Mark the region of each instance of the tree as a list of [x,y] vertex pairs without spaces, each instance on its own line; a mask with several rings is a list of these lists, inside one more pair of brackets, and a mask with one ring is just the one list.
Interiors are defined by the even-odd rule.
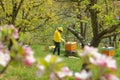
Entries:
[[[12,24],[16,26],[15,27],[19,29],[20,35],[23,33],[26,36],[27,33],[32,34],[29,37],[29,40],[31,40],[30,38],[34,38],[34,34],[35,36],[37,32],[37,35],[41,34],[39,37],[41,37],[41,35],[43,35],[44,38],[44,34],[46,31],[45,27],[46,28],[47,28],[50,20],[52,20],[56,17],[54,17],[54,11],[53,13],[51,6],[52,8],[52,0],[7,0],[9,1],[4,0],[0,0],[0,10],[1,12],[0,17],[1,15],[0,20],[0,25],[8,24]],[[26,39],[26,41],[28,37],[25,37],[22,41]],[[29,43],[29,41],[26,42]]]
[[12,24],[14,25],[22,31],[24,32],[29,31],[33,31],[43,26],[50,18],[51,17],[47,14],[51,11],[48,11],[49,8],[47,7],[51,5],[51,0],[7,0],[9,1],[4,0],[0,0],[0,4],[1,18],[1,25],[4,24]]
[[[110,36],[116,35],[120,33],[119,31],[115,31],[119,28],[120,23],[119,19],[117,19],[115,18],[120,16],[116,15],[116,11],[112,11],[117,8],[112,6],[115,6],[114,1],[110,1],[110,0],[108,1],[104,0],[106,1],[92,0],[83,0],[85,1],[80,0],[73,4],[76,6],[73,6],[74,12],[77,10],[79,12],[76,14],[76,18],[79,19],[79,27],[82,31],[82,28],[86,29],[86,25],[83,26],[82,24],[81,26],[81,22],[83,24],[83,23],[85,24],[87,21],[87,29],[91,30],[92,34],[93,35],[88,35],[92,37],[90,42],[91,46],[98,47],[98,46],[102,39],[107,38]],[[68,30],[74,34],[79,40],[83,45],[83,46],[86,45],[85,40],[86,42],[85,36],[85,34],[84,36],[81,30],[81,32],[76,29],[76,25],[74,25],[78,22],[75,23],[71,26],[68,27]]]

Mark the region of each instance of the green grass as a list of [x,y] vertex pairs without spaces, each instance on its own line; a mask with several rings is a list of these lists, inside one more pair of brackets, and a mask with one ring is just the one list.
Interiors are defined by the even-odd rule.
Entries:
[[116,58],[120,57],[120,49],[115,50],[116,54],[115,52],[115,58]]
[[[41,79],[36,77],[36,73],[37,69],[36,66],[29,67],[24,65],[24,64],[19,61],[15,61],[13,62],[12,62],[10,66],[8,68],[5,73],[0,76],[0,80],[48,80],[46,76],[42,77]],[[69,68],[75,72],[78,71],[80,71],[80,68],[81,66],[79,62],[80,62],[80,59],[76,58],[69,58],[64,56],[65,52],[63,49],[65,48],[62,46],[62,49],[60,57],[64,58],[64,61]],[[44,45],[34,45],[30,46],[32,47],[35,53],[35,57],[38,58],[42,58],[44,57],[48,54],[52,54],[52,50],[44,50]],[[118,65],[118,74],[119,72],[118,76],[120,76],[120,61],[119,63],[120,59],[119,50],[117,50],[115,57],[116,61],[117,59]]]
[[[64,47],[62,46],[60,57],[62,57],[63,58],[65,63],[67,63],[65,64],[69,66],[68,67],[74,71],[79,71],[80,69],[81,64],[80,66],[79,63],[80,59],[76,58],[69,58],[64,56],[65,54]],[[44,46],[36,45],[31,47],[35,50],[36,55],[35,53],[35,57],[37,58],[44,57],[48,54],[52,54],[52,50],[47,50],[49,51],[44,50]],[[78,65],[77,68],[74,66]],[[56,54],[54,55],[57,55],[57,51]]]

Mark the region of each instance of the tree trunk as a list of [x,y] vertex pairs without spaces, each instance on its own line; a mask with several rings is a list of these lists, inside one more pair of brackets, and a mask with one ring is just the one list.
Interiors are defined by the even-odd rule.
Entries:
[[114,47],[117,48],[118,47],[117,44],[116,40],[117,36],[118,35],[114,35],[113,38]]
[[109,44],[112,46],[114,46],[111,36],[107,38],[109,38]]
[[91,40],[90,46],[97,47],[98,47],[101,40],[101,38],[95,37],[93,37],[92,42]]

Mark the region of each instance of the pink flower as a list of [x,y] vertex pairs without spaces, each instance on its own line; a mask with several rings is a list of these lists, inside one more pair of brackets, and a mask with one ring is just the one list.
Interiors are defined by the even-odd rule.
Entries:
[[17,39],[19,38],[18,28],[17,30],[14,26],[14,25],[11,24],[9,27],[11,27],[9,28],[14,30],[13,35],[14,38]]
[[36,60],[33,55],[29,56],[26,56],[24,60],[24,62],[27,66],[31,66]]
[[109,74],[102,76],[102,80],[120,80],[119,78],[112,74]]
[[82,70],[81,72],[76,72],[75,75],[76,80],[85,80],[89,79],[92,75],[93,74],[89,71],[88,73],[86,70]]
[[13,24],[12,25],[11,23],[10,28],[14,29],[15,28]]
[[4,48],[3,44],[0,42],[0,49]]
[[117,67],[116,62],[112,57],[104,55],[105,54],[100,54],[97,49],[98,48],[88,47],[90,46],[85,46],[84,49],[83,53],[79,54],[82,56],[92,55],[90,56],[89,57],[89,61],[93,64],[98,66],[110,68],[110,69],[115,70]]
[[27,66],[32,66],[32,64],[29,60],[25,59],[24,62]]
[[83,53],[80,54],[80,56],[85,56],[91,54],[91,55],[98,54],[98,50],[95,48],[87,46],[85,46],[84,49]]
[[25,45],[23,46],[24,52],[24,56],[29,55],[33,55],[34,53],[31,48],[27,45]]
[[56,78],[55,73],[51,73],[50,76],[50,80],[56,80]]
[[103,67],[107,66],[106,58],[108,58],[104,55],[102,55],[98,57],[90,57],[89,59],[92,64],[99,65]]
[[107,67],[113,70],[116,70],[117,69],[117,65],[116,60],[115,61],[112,57],[108,57],[107,62]]
[[20,38],[19,37],[18,29],[14,29],[13,37],[16,39]]
[[[54,58],[54,55],[49,55],[51,54],[47,55],[45,58],[45,61],[49,63],[51,62],[52,58]],[[62,58],[57,57],[54,63],[57,63],[62,61]]]
[[68,67],[64,66],[66,67],[62,67],[60,72],[57,73],[60,78],[62,78],[68,76],[72,76],[73,75],[72,71],[70,71]]
[[45,71],[45,67],[43,65],[37,64],[37,67],[38,69],[43,71],[44,69]]
[[4,51],[0,50],[0,65],[4,66],[5,67],[9,61],[10,60],[10,56],[8,52],[7,51],[3,52]]
[[104,55],[102,55],[98,57],[90,57],[89,59],[92,64],[100,66],[109,68],[113,70],[117,69],[116,61],[111,57]]
[[36,72],[37,76],[37,77],[41,77],[44,73],[45,71],[45,67],[43,65],[37,64],[38,71]]
[[48,55],[45,57],[45,61],[50,62],[50,61],[52,57],[52,55]]
[[24,63],[29,66],[31,66],[36,60],[34,57],[34,53],[31,48],[27,45],[25,45],[23,46],[24,52],[24,56],[25,60],[24,58]]

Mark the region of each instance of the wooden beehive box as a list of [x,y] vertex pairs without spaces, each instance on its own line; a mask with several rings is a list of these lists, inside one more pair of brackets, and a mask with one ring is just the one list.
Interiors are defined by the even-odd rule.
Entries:
[[76,51],[77,47],[77,43],[75,42],[67,42],[65,45],[65,50],[68,51],[72,51],[70,52],[75,51]]
[[115,54],[114,48],[112,47],[106,47],[108,48],[104,47],[102,49],[102,53],[107,55],[110,56],[114,56]]

